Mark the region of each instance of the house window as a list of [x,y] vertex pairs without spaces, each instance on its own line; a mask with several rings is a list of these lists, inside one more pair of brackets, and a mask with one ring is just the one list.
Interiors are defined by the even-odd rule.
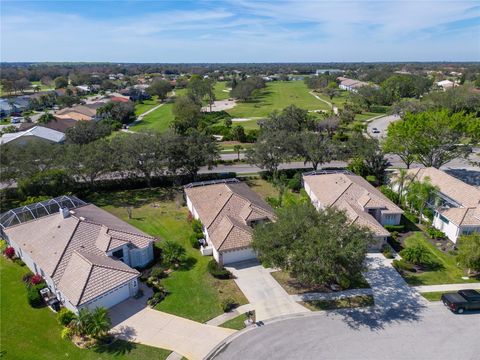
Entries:
[[445,217],[442,215],[439,216],[439,217],[441,221],[445,223],[445,224],[449,224],[449,220]]
[[124,253],[123,252],[123,248],[118,250],[112,253],[113,257],[114,257],[120,260],[123,260]]

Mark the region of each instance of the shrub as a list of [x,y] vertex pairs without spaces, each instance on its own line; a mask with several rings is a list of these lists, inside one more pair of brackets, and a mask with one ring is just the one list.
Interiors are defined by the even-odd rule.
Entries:
[[31,284],[31,279],[34,275],[34,274],[30,272],[28,273],[24,275],[23,274],[22,281],[27,284]]
[[221,305],[222,309],[224,312],[228,312],[235,308],[238,305],[234,299],[230,297],[227,298],[222,300]]
[[66,326],[70,324],[76,317],[76,315],[71,311],[66,308],[61,308],[57,315],[57,320],[60,325]]
[[36,286],[28,286],[27,289],[27,299],[30,306],[35,307],[40,307],[43,303],[42,297],[41,296]]
[[10,246],[6,248],[3,253],[7,258],[12,259],[15,255],[15,251],[13,247]]
[[415,272],[416,271],[414,267],[410,264],[403,260],[393,260],[392,264],[395,269],[400,272],[405,271]]
[[209,262],[207,267],[210,274],[214,277],[220,279],[228,279],[232,276],[231,272],[226,269],[222,266],[217,263],[213,258]]
[[31,284],[34,285],[40,284],[43,280],[42,276],[38,274],[34,274],[36,275],[33,275],[30,279]]
[[8,246],[8,244],[5,240],[1,239],[0,242],[0,251],[3,253]]
[[61,338],[64,340],[70,340],[72,338],[73,334],[73,333],[72,329],[68,327],[64,327],[61,332]]
[[383,245],[381,251],[384,256],[388,259],[393,259],[394,257],[391,249],[390,246],[386,245]]
[[400,254],[404,260],[416,265],[427,265],[432,263],[431,253],[430,253],[429,249],[424,246],[420,244],[416,244],[416,245],[408,247],[402,250]]
[[151,271],[150,276],[158,280],[165,277],[165,273],[163,268],[159,267],[154,267]]
[[399,195],[389,187],[385,185],[381,185],[379,189],[388,199],[395,203],[398,203],[399,201]]
[[164,261],[169,265],[178,264],[185,255],[186,252],[182,245],[174,241],[165,241],[164,245],[163,246],[163,253],[162,251]]
[[288,181],[287,186],[289,189],[295,192],[299,192],[301,190],[302,186],[301,179],[301,175],[300,173],[296,173],[293,178]]
[[384,228],[388,231],[392,233],[393,232],[397,232],[401,233],[404,232],[405,227],[403,226],[405,225],[385,225]]
[[152,307],[154,307],[159,303],[165,298],[167,293],[162,291],[158,291],[153,294],[152,297],[147,300],[147,304]]
[[16,258],[12,261],[16,264],[22,267],[26,265],[25,262],[23,262],[20,258]]
[[429,226],[428,228],[427,226],[426,232],[431,239],[445,239],[446,237],[445,233],[433,227]]
[[203,233],[203,227],[202,223],[198,219],[194,219],[192,222],[192,228],[195,233]]
[[194,233],[195,234],[191,234],[189,238],[189,241],[192,247],[198,249],[200,248],[200,244],[197,237],[198,234]]

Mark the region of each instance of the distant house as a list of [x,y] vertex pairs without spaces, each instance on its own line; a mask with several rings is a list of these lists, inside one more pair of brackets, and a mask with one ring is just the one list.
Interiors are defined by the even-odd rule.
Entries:
[[69,118],[55,118],[55,120],[52,120],[47,123],[44,123],[40,125],[38,125],[35,123],[23,123],[19,126],[18,130],[20,131],[24,131],[32,128],[36,126],[39,126],[65,133],[67,129],[73,127],[78,123],[77,120]]
[[345,90],[353,92],[357,92],[359,88],[370,85],[368,83],[357,80],[347,78],[343,77],[338,77],[337,79],[339,82],[339,88],[343,90]]
[[142,268],[153,260],[153,244],[156,239],[145,234],[134,227],[92,204],[87,204],[74,196],[64,196],[9,211],[0,215],[0,229],[2,237],[15,249],[16,255],[22,259],[31,271],[42,276],[45,280],[52,295],[71,311],[78,312],[81,308],[111,307],[137,294],[139,287],[138,280],[140,273],[134,268]]
[[410,169],[408,172],[414,181],[424,181],[428,178],[431,184],[439,188],[435,201],[429,203],[428,206],[434,213],[433,226],[438,229],[444,232],[451,241],[456,243],[459,236],[470,234],[474,232],[480,232],[480,190],[436,168],[431,167],[419,169]]
[[62,119],[70,119],[90,121],[91,120],[97,120],[96,113],[98,108],[105,105],[103,101],[90,104],[78,105],[68,108],[63,109],[55,113],[55,117]]
[[195,219],[199,219],[203,225],[206,243],[201,249],[204,255],[212,254],[219,264],[227,264],[257,258],[251,246],[253,229],[254,225],[262,222],[273,221],[275,217],[273,209],[257,194],[250,189],[246,184],[234,179],[190,184],[184,188],[188,208]]
[[452,81],[448,80],[444,80],[436,83],[437,86],[441,88],[445,91],[450,88],[453,88],[455,85],[456,84]]
[[110,101],[117,102],[127,103],[131,101],[130,100],[129,97],[119,96],[112,96],[111,98],[110,96]]
[[0,141],[0,145],[13,144],[23,145],[29,143],[33,141],[44,141],[54,143],[60,143],[64,142],[65,138],[65,133],[39,125],[36,125],[24,131],[20,131],[13,133],[6,133],[1,136]]
[[319,172],[304,173],[303,178],[304,188],[315,208],[322,209],[329,207],[333,207],[344,212],[351,222],[357,225],[366,227],[373,233],[376,243],[372,245],[372,249],[380,249],[390,235],[389,231],[384,228],[384,225],[399,225],[403,211],[378,190],[363,178],[346,171],[321,171]]
[[322,75],[328,73],[328,74],[343,73],[343,70],[339,69],[318,69],[317,68],[316,73],[317,76]]

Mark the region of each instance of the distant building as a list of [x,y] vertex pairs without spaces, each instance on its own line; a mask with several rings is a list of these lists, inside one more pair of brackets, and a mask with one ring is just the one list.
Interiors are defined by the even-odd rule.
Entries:
[[13,133],[7,133],[2,135],[0,139],[0,145],[11,144],[16,144],[23,145],[33,141],[44,141],[54,143],[62,143],[65,139],[65,134],[62,132],[38,125],[36,125],[29,129],[24,131],[20,131]]
[[445,92],[448,89],[452,88],[456,85],[455,82],[448,80],[444,80],[436,83],[438,87],[442,88]]
[[343,77],[338,77],[337,79],[340,83],[339,82],[339,87],[340,89],[349,91],[353,92],[357,92],[359,88],[370,85],[368,83],[353,79],[351,79]]
[[343,73],[343,70],[337,69],[317,69],[316,72],[316,76],[328,73],[331,74]]

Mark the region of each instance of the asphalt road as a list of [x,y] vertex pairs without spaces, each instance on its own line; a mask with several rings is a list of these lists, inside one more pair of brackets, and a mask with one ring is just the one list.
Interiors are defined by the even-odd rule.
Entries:
[[[397,115],[388,115],[386,116],[380,117],[370,122],[367,126],[367,130],[368,134],[375,138],[379,138],[387,136],[386,135],[386,131],[390,123],[398,120],[401,118]],[[373,128],[376,128],[381,132],[377,133],[373,133]]]
[[378,315],[373,308],[358,310],[321,312],[299,317],[269,323],[241,334],[219,352],[214,358],[219,360],[294,359],[330,359],[409,360],[424,359],[449,360],[455,359],[470,360],[478,360],[480,356],[480,312],[461,315],[454,315],[440,303],[433,303],[423,308],[405,310],[395,309]]

